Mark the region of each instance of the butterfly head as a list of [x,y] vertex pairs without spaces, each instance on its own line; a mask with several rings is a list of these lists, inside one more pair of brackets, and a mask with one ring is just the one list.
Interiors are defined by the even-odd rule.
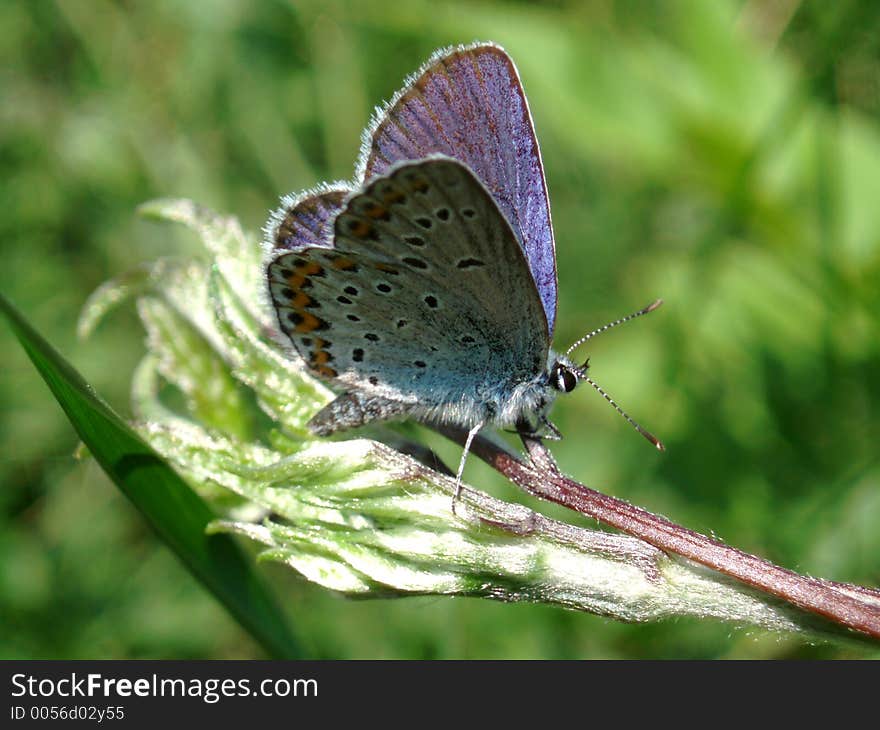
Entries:
[[557,392],[568,393],[574,390],[580,382],[586,382],[592,387],[626,420],[643,436],[659,450],[666,450],[662,442],[642,427],[620,408],[614,400],[588,375],[589,365],[589,357],[582,365],[578,366],[568,358],[568,354],[584,343],[601,333],[618,325],[655,310],[662,304],[662,300],[657,300],[651,304],[632,314],[614,321],[587,334],[574,343],[564,354],[553,357],[552,362],[547,371],[546,382],[548,389]]
[[586,379],[589,365],[589,359],[585,362],[583,366],[578,366],[564,356],[558,356],[551,367],[548,375],[549,385],[557,391],[564,393],[569,393],[574,390],[580,381]]

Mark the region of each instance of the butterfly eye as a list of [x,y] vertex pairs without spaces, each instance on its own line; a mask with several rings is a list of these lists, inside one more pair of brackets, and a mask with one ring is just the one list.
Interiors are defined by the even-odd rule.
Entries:
[[578,380],[577,376],[569,369],[563,366],[558,366],[556,371],[554,384],[557,390],[567,393],[571,392],[577,386]]

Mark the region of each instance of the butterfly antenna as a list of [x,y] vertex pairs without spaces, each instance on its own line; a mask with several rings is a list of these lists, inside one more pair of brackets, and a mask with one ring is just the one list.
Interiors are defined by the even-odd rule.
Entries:
[[663,299],[658,299],[649,305],[635,312],[596,329],[577,340],[565,353],[566,357],[579,346],[597,335],[619,325],[653,311],[662,305]]
[[[582,368],[578,374],[580,379],[590,384],[623,418],[660,451],[665,451],[665,446],[659,439],[645,429],[627,414],[597,383],[587,376],[586,372]],[[651,310],[649,309],[641,311],[640,314]]]

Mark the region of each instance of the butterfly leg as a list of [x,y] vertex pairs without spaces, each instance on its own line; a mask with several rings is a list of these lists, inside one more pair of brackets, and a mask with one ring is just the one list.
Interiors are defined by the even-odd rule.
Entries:
[[543,413],[540,417],[541,424],[536,427],[531,426],[528,421],[522,420],[517,424],[516,428],[510,431],[526,438],[541,439],[556,441],[562,440],[563,437],[559,429]]
[[541,415],[541,421],[543,425],[547,430],[542,437],[544,439],[557,441],[562,440],[563,436],[559,429],[548,419],[546,415]]
[[328,436],[340,431],[358,427],[377,421],[383,421],[405,416],[412,410],[412,405],[356,392],[348,392],[339,396],[311,418],[306,426],[317,436]]
[[466,439],[456,477],[456,486],[452,502],[452,511],[455,515],[455,506],[461,492],[462,484],[462,476],[465,465],[473,440],[477,434],[485,425],[485,421],[481,421],[469,431]]

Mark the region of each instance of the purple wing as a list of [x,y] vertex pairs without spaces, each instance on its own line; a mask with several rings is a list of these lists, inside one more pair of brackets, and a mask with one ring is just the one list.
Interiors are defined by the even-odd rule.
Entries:
[[554,329],[557,301],[555,250],[548,198],[539,149],[525,95],[513,62],[503,49],[493,44],[479,44],[474,46],[440,51],[395,96],[366,132],[358,170],[362,182],[383,173],[396,162],[423,158],[435,153],[445,154],[466,164],[486,186],[511,225],[521,244],[542,303],[551,337]]
[[266,227],[267,240],[272,250],[296,250],[306,247],[323,246],[333,248],[333,223],[335,216],[342,210],[346,197],[352,192],[346,185],[337,184],[308,191],[298,196],[286,196],[282,201],[281,207],[273,213]]

